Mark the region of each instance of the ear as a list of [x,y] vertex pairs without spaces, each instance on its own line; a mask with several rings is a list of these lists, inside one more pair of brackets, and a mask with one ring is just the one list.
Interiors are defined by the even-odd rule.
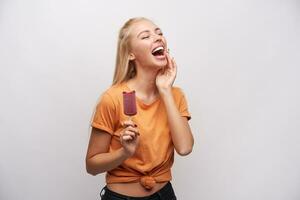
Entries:
[[130,53],[129,56],[129,60],[135,60],[135,55],[132,53]]

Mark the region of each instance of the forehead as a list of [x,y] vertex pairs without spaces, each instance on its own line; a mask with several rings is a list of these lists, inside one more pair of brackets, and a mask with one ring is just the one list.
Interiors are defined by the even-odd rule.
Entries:
[[153,31],[157,28],[160,28],[157,25],[150,21],[146,20],[142,20],[142,21],[137,22],[133,25],[131,33],[132,33],[132,36],[136,36],[141,32],[146,30]]

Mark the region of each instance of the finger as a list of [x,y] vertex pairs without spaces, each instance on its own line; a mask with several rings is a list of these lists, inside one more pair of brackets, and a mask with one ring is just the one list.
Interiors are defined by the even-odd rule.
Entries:
[[169,54],[170,50],[169,48],[166,48],[165,53],[168,54]]
[[167,60],[168,64],[167,67],[171,69],[173,68],[172,63],[171,57],[170,56],[168,52],[167,54]]
[[130,137],[130,139],[134,139],[135,135],[135,133],[127,130],[125,131],[121,134],[122,139],[123,138],[125,137],[126,138]]
[[123,136],[122,137],[123,141],[129,141],[134,139],[129,135],[125,135]]
[[169,65],[171,63],[170,56],[169,52],[167,52],[166,57]]
[[131,126],[129,126],[125,129],[131,131],[138,135],[140,135],[139,132],[139,130],[138,129]]
[[137,127],[137,126],[134,122],[130,120],[126,120],[126,121],[121,122],[121,125],[124,127],[132,126],[133,127]]
[[174,58],[172,58],[172,63],[174,71],[175,70],[177,69],[177,65]]
[[128,130],[126,130],[123,135],[128,135],[134,138],[136,137],[136,133],[132,131]]

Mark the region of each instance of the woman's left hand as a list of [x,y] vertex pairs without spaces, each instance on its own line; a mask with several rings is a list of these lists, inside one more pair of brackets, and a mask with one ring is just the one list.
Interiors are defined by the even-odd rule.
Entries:
[[156,85],[160,93],[171,89],[176,77],[177,71],[177,66],[174,59],[170,57],[169,53],[166,53],[167,61],[167,65],[159,71],[156,77]]

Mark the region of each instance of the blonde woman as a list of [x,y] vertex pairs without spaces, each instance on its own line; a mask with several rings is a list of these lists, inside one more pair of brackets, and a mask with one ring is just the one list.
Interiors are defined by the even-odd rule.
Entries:
[[[174,157],[174,149],[180,156],[188,155],[192,150],[194,141],[188,121],[191,118],[183,91],[178,87],[173,86],[177,71],[176,63],[169,55],[166,39],[163,35],[162,30],[150,20],[145,18],[132,18],[125,23],[119,33],[117,51],[116,66],[112,86],[102,93],[100,101],[97,105],[91,124],[92,128],[86,159],[86,169],[89,174],[95,175],[106,172],[106,186],[101,190],[100,195],[102,199],[109,200],[132,199],[157,199],[169,200],[176,199],[171,182],[172,177],[171,173]],[[137,111],[136,115],[130,119],[123,112],[123,92],[130,92],[135,90]]]

